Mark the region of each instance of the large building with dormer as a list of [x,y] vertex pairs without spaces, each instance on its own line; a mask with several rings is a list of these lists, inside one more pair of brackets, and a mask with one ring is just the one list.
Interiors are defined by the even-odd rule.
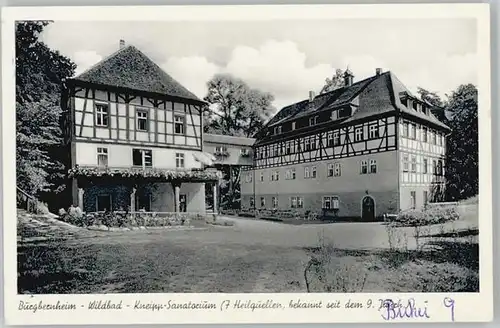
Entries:
[[315,212],[320,216],[354,218],[370,221],[380,217],[384,214],[393,214],[406,209],[419,208],[430,202],[444,185],[445,155],[446,136],[450,129],[432,114],[432,105],[413,95],[394,74],[377,69],[374,76],[357,82],[349,71],[344,76],[345,86],[318,96],[311,92],[307,99],[285,107],[278,112],[257,135],[253,150],[253,166],[242,174],[242,209],[292,210],[304,213]]
[[212,186],[215,205],[217,185],[220,176],[217,171],[206,167],[212,164],[211,155],[203,151],[203,128],[202,111],[205,103],[171,77],[137,48],[121,41],[117,51],[81,74],[67,81],[62,96],[62,123],[68,156],[66,164],[69,169],[73,205],[78,205],[86,212],[117,210],[167,212],[205,212],[205,186]]

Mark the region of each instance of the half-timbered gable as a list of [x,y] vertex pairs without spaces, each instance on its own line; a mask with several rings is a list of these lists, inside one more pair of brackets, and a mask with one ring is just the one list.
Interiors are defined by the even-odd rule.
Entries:
[[[80,184],[79,192],[84,193],[86,188],[98,194],[78,200],[85,209],[101,210],[98,199],[103,192],[113,200],[113,195],[118,199],[106,202],[108,209],[115,209],[126,203],[133,208],[140,206],[133,201],[126,201],[110,186],[96,186],[97,182],[87,176],[145,176],[144,181],[127,179],[115,180],[116,187],[134,194],[134,199],[141,199],[141,195],[135,196],[135,191],[139,185],[149,184],[148,188],[163,191],[154,193],[146,191],[148,201],[139,205],[150,210],[180,210],[184,199],[184,210],[204,211],[204,181],[217,181],[215,176],[204,172],[205,157],[203,151],[203,135],[202,108],[206,104],[172,78],[137,48],[120,44],[120,49],[78,76],[66,81],[62,99],[65,140],[71,156],[67,163],[74,177],[74,189]],[[174,203],[174,207],[164,205]],[[171,200],[169,194],[175,195]]]
[[[375,216],[411,207],[405,184],[419,183],[426,188],[443,180],[435,175],[413,176],[411,162],[409,171],[404,171],[403,159],[413,152],[418,155],[415,160],[421,168],[425,156],[430,169],[441,174],[444,169],[445,135],[448,128],[431,113],[431,105],[413,97],[393,73],[377,71],[376,75],[353,84],[350,71],[345,74],[345,86],[320,95],[309,94],[309,98],[286,107],[279,111],[257,135],[254,147],[254,169],[246,172],[251,178],[243,179],[242,193],[243,206],[253,205],[257,208],[267,208],[273,204],[282,209],[296,208],[306,211],[325,212],[335,202],[339,207],[334,210],[336,216],[363,216],[363,204],[371,205],[370,215]],[[429,143],[415,142],[421,139],[422,131],[427,131]],[[408,123],[412,132],[404,133]]]

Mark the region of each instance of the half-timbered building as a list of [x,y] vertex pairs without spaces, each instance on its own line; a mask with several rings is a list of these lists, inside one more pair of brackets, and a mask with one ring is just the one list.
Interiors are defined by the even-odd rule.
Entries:
[[432,105],[413,95],[398,79],[394,74],[377,69],[374,76],[354,83],[352,74],[348,70],[344,76],[345,86],[317,96],[311,92],[309,98],[281,109],[256,136],[252,169],[246,171],[242,179],[242,207],[253,209],[292,209],[302,212],[315,212],[320,215],[373,220],[385,214],[393,214],[401,210],[423,206],[434,197],[435,191],[444,185],[445,154],[446,136],[450,129],[431,113]]
[[169,212],[187,211],[192,212],[205,212],[205,185],[211,182],[214,189],[219,176],[215,170],[207,170],[205,166],[209,160],[203,151],[203,130],[202,107],[206,104],[171,77],[137,48],[120,41],[120,49],[81,74],[67,81],[62,96],[64,139],[69,154],[66,165],[70,167],[72,201],[87,212],[114,210]]

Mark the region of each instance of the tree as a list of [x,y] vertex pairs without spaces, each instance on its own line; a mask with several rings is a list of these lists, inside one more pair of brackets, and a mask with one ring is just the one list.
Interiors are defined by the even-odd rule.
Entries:
[[441,98],[436,92],[432,92],[420,87],[419,86],[417,92],[421,99],[434,106],[431,110],[434,115],[441,121],[445,123],[448,121],[445,114],[445,103],[443,102]]
[[344,71],[340,69],[336,69],[335,74],[331,77],[333,78],[326,78],[325,80],[325,84],[321,90],[320,93],[321,94],[332,91],[345,85],[344,78]]
[[62,133],[59,124],[59,120],[61,112],[60,103],[61,87],[65,79],[73,75],[76,65],[71,60],[52,50],[39,40],[39,35],[50,22],[44,21],[21,21],[16,23],[16,147],[17,185],[31,194],[37,195],[41,192],[56,190],[64,172],[64,167],[59,159],[66,154],[60,149]]
[[479,188],[479,182],[478,131],[478,104],[477,100],[478,94],[476,87],[471,84],[459,86],[448,98],[446,105],[446,109],[452,114],[448,124],[452,130],[447,140],[447,160],[446,165],[447,193],[449,200],[455,200],[464,199],[478,194]]
[[271,94],[263,92],[259,90],[250,88],[244,81],[225,74],[220,74],[214,76],[208,83],[208,95],[203,99],[210,104],[209,108],[205,111],[206,132],[235,136],[251,137],[262,128],[264,124],[274,111],[272,104],[274,98]]

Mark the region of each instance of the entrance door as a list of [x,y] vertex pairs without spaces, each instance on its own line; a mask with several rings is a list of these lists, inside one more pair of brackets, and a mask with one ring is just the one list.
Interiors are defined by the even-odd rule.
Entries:
[[374,199],[370,196],[365,196],[362,200],[362,220],[365,221],[374,221],[375,219],[375,204]]
[[179,197],[179,212],[186,212],[187,210],[187,199],[185,194],[180,194]]

